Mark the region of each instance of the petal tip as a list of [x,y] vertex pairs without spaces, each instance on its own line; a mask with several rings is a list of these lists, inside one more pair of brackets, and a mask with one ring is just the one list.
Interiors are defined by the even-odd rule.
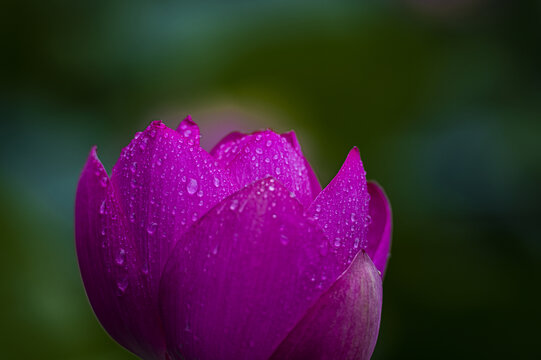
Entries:
[[164,128],[166,127],[164,123],[160,120],[155,120],[150,123],[149,128]]

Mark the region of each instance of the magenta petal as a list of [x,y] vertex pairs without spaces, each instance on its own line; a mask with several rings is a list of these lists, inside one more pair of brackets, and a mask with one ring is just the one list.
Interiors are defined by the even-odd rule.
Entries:
[[343,261],[344,267],[349,264],[360,250],[366,247],[366,236],[368,221],[368,206],[369,198],[366,185],[365,172],[360,157],[359,150],[355,147],[350,152],[338,173],[325,189],[321,191],[308,210],[308,214],[316,219],[324,230],[330,241],[333,249]]
[[287,140],[270,130],[266,130],[245,136],[232,143],[228,143],[217,155],[216,159],[223,168],[228,170],[232,178],[240,188],[260,179],[271,176],[276,178],[291,191],[295,193],[301,203],[307,207],[313,199],[310,181],[304,158],[297,152]]
[[313,198],[317,196],[322,189],[318,179],[314,171],[304,156],[299,142],[294,131],[293,130],[286,133],[280,135],[287,140],[304,160],[307,169]]
[[111,180],[118,194],[117,198],[126,216],[128,229],[132,236],[138,255],[146,268],[151,293],[157,306],[158,287],[162,270],[171,251],[180,236],[211,207],[233,192],[234,188],[226,173],[218,167],[208,153],[195,144],[191,137],[187,138],[158,122],[154,122],[142,133],[138,134],[128,147],[124,149],[117,163],[114,167]]
[[228,198],[211,210],[180,239],[165,268],[160,288],[161,312],[170,355],[177,359],[267,359],[315,302],[331,285],[344,269],[328,251],[328,242],[320,228],[310,219],[304,216],[302,206],[283,185],[270,177],[250,185]]
[[334,359],[370,359],[376,344],[380,324],[382,304],[382,281],[378,271],[366,253],[360,252],[346,271],[317,302],[295,328],[280,345],[271,358],[273,360],[292,359],[309,359],[313,360]]
[[231,132],[219,141],[212,149],[209,153],[215,158],[219,158],[221,153],[222,154],[223,154],[227,148],[231,148],[229,147],[240,139],[248,135],[240,132]]
[[367,239],[367,246],[366,251],[370,256],[376,267],[383,275],[386,269],[386,265],[390,256],[390,252],[392,229],[392,215],[390,203],[383,189],[375,182],[368,182],[368,191],[370,195],[370,211],[371,222],[368,228]]
[[187,139],[191,139],[196,145],[200,145],[200,135],[199,128],[196,123],[192,121],[191,115],[188,115],[177,127],[176,131]]
[[126,227],[125,220],[106,172],[98,158],[94,146],[89,156],[80,178],[77,190],[75,209],[75,233],[77,254],[82,277],[88,297],[96,315],[107,332],[119,343],[139,356],[148,359],[161,359],[165,353],[165,341],[154,300],[145,289],[148,280],[140,270],[143,265]]

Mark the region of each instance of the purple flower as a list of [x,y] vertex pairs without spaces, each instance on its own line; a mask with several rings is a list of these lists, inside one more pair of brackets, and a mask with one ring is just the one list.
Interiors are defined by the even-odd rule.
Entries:
[[391,215],[389,203],[382,189],[376,183],[367,183],[358,149],[353,147],[335,178],[322,190],[314,173],[302,153],[294,132],[278,134],[268,130],[248,134],[230,133],[208,153],[199,146],[199,129],[189,116],[173,131],[157,120],[136,136],[122,152],[109,177],[93,149],[82,172],[77,191],[75,213],[76,248],[82,277],[90,303],[104,328],[122,346],[145,359],[369,359],[374,349],[380,324],[382,300],[382,278],[389,254],[391,234]]

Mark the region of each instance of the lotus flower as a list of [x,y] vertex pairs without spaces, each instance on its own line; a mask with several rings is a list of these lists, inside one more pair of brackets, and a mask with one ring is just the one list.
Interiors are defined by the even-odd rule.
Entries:
[[81,175],[76,195],[75,222],[76,249],[81,273],[89,300],[97,317],[110,336],[130,351],[145,359],[369,359],[373,351],[379,330],[382,302],[382,279],[389,253],[391,232],[391,216],[389,204],[381,188],[375,183],[367,183],[358,149],[353,147],[335,178],[322,190],[293,132],[278,134],[268,129],[250,134],[230,133],[208,153],[199,146],[199,128],[188,116],[175,131],[158,121],[152,123],[123,150],[109,177],[93,147]]

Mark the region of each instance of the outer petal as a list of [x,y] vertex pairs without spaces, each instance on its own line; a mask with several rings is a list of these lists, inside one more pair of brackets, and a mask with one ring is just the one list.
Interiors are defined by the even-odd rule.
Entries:
[[341,264],[328,251],[328,242],[321,230],[314,222],[304,216],[302,206],[283,185],[271,178],[258,181],[233,195],[211,210],[180,240],[172,254],[164,272],[160,288],[161,311],[170,355],[177,359],[268,359],[280,343],[321,295],[343,271]]
[[368,191],[370,195],[370,209],[371,223],[368,228],[366,252],[369,254],[377,269],[384,275],[387,263],[390,256],[390,252],[392,229],[392,215],[390,203],[383,189],[375,182],[368,182]]
[[382,280],[377,270],[367,254],[363,251],[358,254],[349,268],[318,301],[308,312],[302,320],[280,345],[273,355],[271,359],[275,360],[290,359],[309,359],[313,360],[324,359],[370,359],[376,344],[380,323],[382,303]]
[[165,342],[156,306],[152,306],[153,300],[147,289],[147,279],[144,272],[140,271],[142,264],[125,223],[125,220],[106,172],[96,154],[95,148],[93,148],[83,169],[77,190],[75,210],[75,226],[76,248],[82,277],[88,297],[96,315],[107,332],[119,343],[139,356],[149,360],[163,358],[165,351]]
[[119,200],[129,220],[129,227],[133,234],[141,257],[148,260],[149,275],[156,294],[161,272],[171,250],[182,233],[211,207],[233,192],[234,188],[227,175],[215,165],[213,160],[205,151],[188,139],[159,122],[153,122],[144,132],[137,136],[124,151],[113,169],[111,181],[119,193]]
[[176,130],[179,133],[190,141],[191,138],[195,145],[200,145],[200,135],[199,128],[196,123],[192,121],[191,115],[188,115],[178,126]]
[[369,198],[367,190],[365,174],[358,150],[355,146],[350,152],[338,173],[325,189],[321,191],[308,210],[308,214],[314,217],[324,229],[331,243],[333,249],[342,260],[344,264],[350,264],[360,249],[366,248],[366,234],[369,221],[368,206]]
[[286,133],[280,135],[287,140],[294,148],[298,153],[299,155],[303,157],[308,173],[311,189],[312,195],[314,198],[319,194],[322,189],[318,179],[315,173],[309,163],[304,156],[302,152],[300,144],[298,140],[294,131],[293,130]]
[[299,154],[287,140],[274,132],[268,130],[261,132],[257,132],[226,143],[215,152],[216,159],[223,168],[228,170],[233,180],[237,182],[239,188],[266,177],[272,176],[283,183],[289,190],[295,193],[301,203],[307,207],[311,202],[313,198],[309,173],[303,156]]

